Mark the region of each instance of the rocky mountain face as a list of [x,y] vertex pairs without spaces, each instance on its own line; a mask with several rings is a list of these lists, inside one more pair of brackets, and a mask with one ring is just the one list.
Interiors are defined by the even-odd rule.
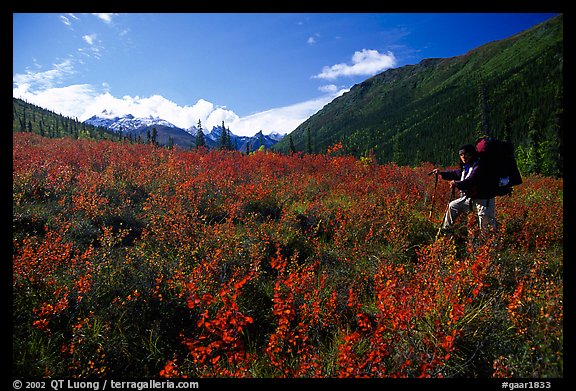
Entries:
[[[160,118],[151,116],[142,118],[137,118],[130,114],[119,116],[110,116],[108,112],[103,112],[101,116],[94,115],[83,123],[99,127],[105,128],[137,140],[146,141],[148,137],[153,137],[152,134],[155,128],[155,133],[156,141],[163,145],[178,145],[184,148],[193,148],[196,144],[196,137],[198,130],[194,125],[188,129],[182,129],[171,123]],[[270,148],[283,138],[283,135],[275,132],[266,135],[260,130],[252,137],[235,135],[228,130],[231,147],[242,152],[258,150],[262,145],[266,148]],[[221,141],[223,130],[223,126],[215,126],[209,131],[202,130],[208,148],[217,148],[221,145]]]

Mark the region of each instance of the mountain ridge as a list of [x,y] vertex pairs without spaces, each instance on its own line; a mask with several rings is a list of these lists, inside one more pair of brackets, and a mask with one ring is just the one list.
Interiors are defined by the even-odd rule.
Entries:
[[[116,141],[129,140],[142,143],[151,141],[153,129],[157,130],[155,143],[166,146],[178,146],[185,149],[194,148],[196,140],[197,127],[193,126],[188,129],[182,129],[169,122],[158,117],[151,116],[138,118],[131,114],[117,116],[103,111],[104,117],[94,116],[82,122],[75,118],[64,116],[55,112],[17,98],[13,97],[13,108],[12,112],[13,132],[30,132],[53,138],[64,137],[96,139],[108,139]],[[266,150],[270,148],[285,136],[275,132],[265,135],[261,129],[252,136],[236,136],[227,129],[230,137],[230,147],[242,152],[250,152],[258,149],[263,145]],[[210,131],[202,130],[208,148],[221,148],[222,126],[216,126]]]
[[[518,147],[529,148],[532,143],[552,142],[558,135],[558,130],[552,131],[562,109],[561,101],[563,86],[563,15],[558,15],[538,25],[505,39],[484,44],[462,55],[446,58],[427,58],[418,63],[390,69],[353,86],[348,92],[335,99],[305,121],[272,148],[278,151],[289,152],[293,146],[297,151],[323,153],[332,145],[342,142],[344,153],[360,156],[371,154],[381,163],[394,162],[403,165],[414,165],[424,161],[447,165],[455,163],[454,150],[461,144],[473,142],[479,134],[488,132],[497,137],[508,138]],[[528,132],[529,127],[535,128],[532,133]]]
[[[126,136],[144,141],[149,137],[148,133],[155,129],[157,133],[157,142],[164,145],[174,144],[184,148],[192,148],[196,146],[196,136],[199,129],[195,126],[185,129],[179,127],[159,117],[147,116],[149,117],[136,117],[130,113],[125,115],[110,117],[102,117],[95,115],[84,121],[86,124],[103,127]],[[230,143],[233,148],[242,152],[258,149],[262,145],[266,148],[270,148],[282,139],[283,135],[273,132],[265,136],[262,130],[255,133],[254,136],[240,136],[234,134],[227,128],[230,138]],[[201,130],[205,137],[207,147],[212,148],[218,148],[220,145],[220,139],[222,135],[223,126],[215,126],[209,131]]]

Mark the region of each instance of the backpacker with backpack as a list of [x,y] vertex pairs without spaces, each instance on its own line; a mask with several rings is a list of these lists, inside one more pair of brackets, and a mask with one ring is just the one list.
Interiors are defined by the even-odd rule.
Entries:
[[514,154],[514,148],[512,142],[496,139],[488,136],[484,136],[475,141],[475,146],[480,158],[480,164],[485,168],[484,172],[490,177],[485,181],[489,187],[489,192],[495,196],[511,195],[513,186],[521,185],[523,181],[520,173],[518,169]]

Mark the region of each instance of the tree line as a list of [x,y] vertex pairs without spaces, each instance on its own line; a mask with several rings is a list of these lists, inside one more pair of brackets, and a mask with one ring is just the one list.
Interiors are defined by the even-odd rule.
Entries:
[[89,139],[98,140],[103,139],[119,141],[125,138],[120,134],[102,127],[98,127],[84,123],[75,118],[65,116],[29,103],[21,99],[13,98],[13,102],[12,119],[14,132],[22,132],[35,133],[45,137],[52,138],[71,137],[75,139]]
[[299,126],[287,137],[274,146],[276,150],[284,152],[295,150],[307,153],[323,153],[335,144],[342,143],[342,152],[359,157],[373,155],[380,164],[392,162],[402,165],[416,166],[422,162],[431,162],[436,165],[452,165],[458,162],[457,150],[460,145],[473,142],[481,135],[488,133],[494,137],[511,141],[515,147],[519,167],[523,174],[563,176],[563,52],[562,17],[557,17],[522,34],[485,45],[460,56],[444,59],[426,59],[417,64],[388,70],[352,87],[350,91],[335,99]]

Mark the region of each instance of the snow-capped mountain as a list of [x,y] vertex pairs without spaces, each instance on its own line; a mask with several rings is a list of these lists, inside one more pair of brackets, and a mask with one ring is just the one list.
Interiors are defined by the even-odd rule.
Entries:
[[[273,132],[265,136],[261,130],[253,136],[239,136],[230,132],[230,141],[233,148],[242,152],[257,150],[263,144],[265,148],[269,148],[284,137],[284,135],[274,132]],[[208,147],[213,148],[219,147],[223,129],[221,126],[214,126],[211,131],[207,132],[203,130],[204,135]],[[191,135],[196,135],[198,130],[196,127],[191,127],[188,131]]]
[[269,134],[265,136],[272,140],[273,140],[277,142],[283,139],[285,135],[277,132],[272,132]]
[[[103,127],[128,136],[145,140],[148,132],[155,128],[157,133],[157,141],[162,144],[168,144],[168,142],[172,142],[185,148],[189,148],[195,146],[196,136],[198,129],[194,126],[188,129],[182,129],[167,121],[157,117],[148,116],[150,117],[137,118],[130,114],[119,116],[115,116],[105,110],[99,116],[95,115],[83,122],[91,125]],[[266,136],[261,130],[251,137],[243,136],[238,136],[230,132],[230,139],[232,147],[242,152],[249,151],[256,151],[262,144],[266,148],[270,148],[285,136],[274,131]],[[222,135],[223,126],[214,126],[211,131],[202,130],[205,136],[206,143],[209,148],[219,148]]]
[[[142,118],[136,118],[130,114],[118,116],[112,118],[108,118],[96,116],[93,116],[84,122],[91,125],[104,127],[119,132],[126,133],[148,127],[161,126],[176,128],[176,126],[169,122],[160,118],[151,116]],[[104,115],[107,112],[103,112]]]

